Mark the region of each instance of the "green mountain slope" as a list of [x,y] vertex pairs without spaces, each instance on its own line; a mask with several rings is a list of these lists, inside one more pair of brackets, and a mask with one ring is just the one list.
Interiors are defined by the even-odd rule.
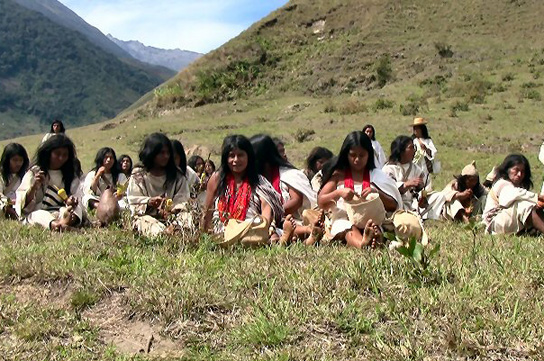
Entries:
[[27,9],[9,0],[0,0],[0,118],[3,125],[0,137],[4,139],[46,129],[53,117],[61,118],[69,127],[87,124],[115,116],[118,112],[131,104],[162,81],[160,77],[128,65],[90,42],[81,34],[56,24],[41,14]]
[[486,67],[510,63],[520,54],[526,54],[543,45],[541,16],[544,12],[544,2],[536,0],[460,0],[456,1],[400,0],[350,0],[322,1],[294,0],[255,24],[236,38],[202,58],[156,92],[154,106],[159,108],[219,102],[248,95],[273,94],[289,91],[310,95],[361,94],[388,84],[415,80],[414,84],[437,75],[450,79],[468,69],[476,73]]

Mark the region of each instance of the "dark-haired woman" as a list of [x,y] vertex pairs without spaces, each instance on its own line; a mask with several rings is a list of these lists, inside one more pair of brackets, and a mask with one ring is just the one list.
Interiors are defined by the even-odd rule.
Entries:
[[533,186],[530,166],[527,158],[519,154],[511,154],[506,157],[502,163],[496,170],[496,177],[493,185],[488,195],[483,215],[483,222],[486,227],[486,232],[492,234],[504,234],[517,233],[532,228],[537,229],[540,233],[544,233],[544,215],[543,211],[544,203],[544,195],[539,195],[528,190]]
[[132,172],[133,164],[132,158],[129,155],[123,154],[122,155],[118,157],[117,162],[119,167],[120,173],[124,174],[125,178],[128,180]]
[[82,205],[82,195],[80,178],[82,174],[73,142],[63,134],[53,136],[39,146],[32,166],[26,173],[16,193],[16,209],[19,217],[29,224],[34,224],[57,231],[68,230],[74,227],[83,225],[86,220],[86,214]]
[[486,198],[487,192],[480,182],[479,174],[474,161],[463,168],[460,175],[456,176],[454,180],[449,183],[442,192],[445,197],[445,202],[443,210],[443,217],[448,220],[469,222],[471,217],[482,213]]
[[383,171],[394,180],[402,197],[404,209],[418,213],[422,219],[439,219],[441,214],[445,199],[443,194],[439,192],[433,192],[429,183],[430,176],[417,164],[413,162],[414,156],[416,152],[411,138],[406,136],[399,136],[391,143],[391,154],[389,160],[383,168]]
[[191,161],[192,157],[187,162],[187,160],[184,148],[180,141],[176,140],[173,140],[172,143],[174,150],[174,158],[176,166],[180,169],[186,178],[190,192],[190,198],[197,200],[197,204],[201,206],[204,204],[205,198],[205,182],[203,185],[203,182],[208,180],[203,178],[202,178],[199,173],[195,171],[191,165]]
[[[256,167],[255,154],[250,141],[242,135],[233,135],[225,138],[222,145],[221,164],[219,171],[213,174],[208,183],[203,225],[205,230],[213,229],[214,233],[222,233],[229,219],[236,219],[242,221],[250,220],[259,215],[263,217],[269,225],[280,224],[283,216],[283,210],[279,195],[265,178],[258,174]],[[278,237],[275,233],[271,236]]]
[[375,164],[376,168],[382,169],[385,164],[387,160],[386,156],[382,147],[380,143],[376,139],[376,134],[374,126],[370,124],[364,126],[362,131],[371,139],[373,150],[374,148]]
[[372,192],[377,193],[386,211],[393,212],[402,206],[401,197],[393,181],[374,165],[374,153],[370,139],[362,132],[358,131],[348,134],[343,143],[335,162],[331,167],[329,172],[324,174],[324,185],[319,194],[318,201],[320,208],[332,211],[332,225],[330,233],[333,239],[345,240],[349,246],[361,248],[379,243],[382,238],[381,225],[370,220],[363,231],[349,221],[344,203],[353,199],[355,195],[365,198]]
[[[255,152],[258,172],[268,180],[281,197],[283,205],[284,212],[286,216],[290,215],[297,224],[295,232],[296,238],[304,239],[310,236],[319,237],[322,233],[312,225],[303,225],[303,211],[317,209],[317,194],[312,188],[308,179],[303,172],[297,169],[281,156],[271,137],[263,134],[259,134],[250,138],[251,143]],[[311,239],[309,243],[313,242]]]
[[16,190],[20,185],[23,177],[29,166],[29,159],[26,151],[24,147],[17,143],[10,143],[4,148],[0,162],[1,173],[0,180],[0,210],[8,219],[17,219],[17,214],[13,205],[15,204],[16,196]]
[[428,185],[432,186],[432,179],[430,174],[439,173],[440,169],[440,164],[436,158],[437,150],[429,134],[427,127],[427,120],[419,117],[414,119],[412,126],[413,126],[413,133],[412,137],[416,153],[415,154],[413,162],[418,165],[425,173],[425,177],[427,180]]
[[64,134],[65,132],[65,128],[61,120],[54,120],[51,125],[49,133],[45,134],[43,138],[41,143],[43,143],[48,140],[48,139],[54,135],[59,134]]
[[[97,208],[99,204],[100,198],[105,190],[109,188],[115,193],[119,200],[122,198],[125,192],[118,194],[118,185],[121,185],[120,189],[124,187],[127,180],[124,174],[120,172],[120,167],[118,166],[115,152],[112,148],[104,147],[97,152],[95,159],[95,166],[86,176],[83,187],[83,202],[84,206],[92,210]],[[125,208],[123,203],[120,208]]]
[[134,168],[128,184],[127,195],[132,216],[134,229],[145,236],[154,237],[167,233],[173,233],[180,227],[189,226],[186,222],[185,206],[190,197],[188,183],[180,168],[176,166],[174,158],[174,149],[171,141],[163,133],[153,133],[146,138],[139,154],[140,164]]
[[321,187],[322,178],[322,174],[321,170],[324,164],[333,157],[333,153],[329,149],[319,146],[312,149],[306,160],[306,168],[304,171],[304,173],[310,181],[313,190],[317,193]]

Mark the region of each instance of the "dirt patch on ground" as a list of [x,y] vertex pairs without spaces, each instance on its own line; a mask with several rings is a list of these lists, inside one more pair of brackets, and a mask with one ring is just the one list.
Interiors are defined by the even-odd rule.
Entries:
[[93,307],[85,311],[82,315],[85,318],[93,325],[99,328],[99,335],[102,341],[107,344],[113,344],[121,353],[134,354],[143,353],[161,357],[169,356],[174,357],[182,355],[183,344],[162,335],[163,327],[158,324],[144,320],[138,320],[134,314],[127,311],[124,294],[122,293],[114,293],[109,297],[105,298]]
[[60,308],[68,307],[73,293],[73,288],[71,284],[59,282],[42,284],[34,283],[30,280],[26,280],[16,284],[0,284],[0,294],[13,294],[18,302],[22,304],[28,304],[32,303],[42,305],[56,306]]

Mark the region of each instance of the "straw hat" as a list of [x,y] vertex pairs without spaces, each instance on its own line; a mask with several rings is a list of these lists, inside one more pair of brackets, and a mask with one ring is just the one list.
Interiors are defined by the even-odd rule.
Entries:
[[476,167],[476,165],[475,161],[473,161],[468,165],[467,165],[462,169],[461,176],[479,176],[479,173]]
[[392,220],[394,227],[395,231],[395,235],[403,241],[407,241],[413,237],[424,245],[428,245],[428,236],[424,229],[422,224],[421,219],[418,215],[410,211],[398,210],[393,215]]
[[424,125],[428,123],[426,119],[419,117],[415,117],[417,118],[414,118],[412,126]]

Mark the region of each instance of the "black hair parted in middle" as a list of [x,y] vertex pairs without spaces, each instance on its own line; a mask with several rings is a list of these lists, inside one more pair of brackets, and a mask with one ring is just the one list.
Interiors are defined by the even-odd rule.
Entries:
[[17,175],[21,180],[28,169],[29,165],[29,158],[25,148],[21,144],[15,143],[9,143],[4,149],[1,158],[0,163],[1,171],[1,175],[5,185],[8,185],[9,177],[11,172],[10,167],[10,161],[12,157],[17,156],[21,156],[23,159],[23,163]]
[[370,124],[368,124],[363,127],[362,132],[366,134],[367,133],[365,133],[367,129],[371,129],[372,131],[372,135],[371,140],[374,141],[376,140],[376,134],[374,126]]
[[292,165],[281,156],[278,150],[276,145],[271,137],[267,135],[263,134],[258,134],[251,137],[250,140],[254,150],[256,159],[257,167],[259,174],[264,175],[265,168],[267,164],[272,167],[277,167],[296,168]]
[[317,173],[318,170],[316,168],[316,162],[321,159],[329,160],[330,159],[334,156],[332,152],[328,149],[323,147],[317,146],[319,147],[314,147],[310,152],[307,159],[306,158],[306,163],[307,169],[311,170],[313,173]]
[[227,186],[226,178],[230,171],[228,161],[230,152],[236,149],[243,151],[247,154],[247,166],[245,172],[245,174],[252,189],[254,191],[259,183],[259,174],[256,167],[256,156],[251,142],[243,135],[230,135],[225,138],[222,145],[221,156],[221,163],[218,174],[219,174],[219,179],[216,196],[221,196],[225,193]]
[[95,165],[92,170],[97,172],[99,168],[103,166],[104,159],[108,153],[111,153],[113,158],[114,163],[111,169],[111,173],[114,185],[115,183],[116,185],[119,177],[120,170],[114,149],[109,147],[104,147],[99,149],[96,155],[95,160]]
[[508,172],[510,168],[520,164],[524,166],[525,170],[524,178],[521,182],[521,187],[527,190],[533,188],[532,175],[528,159],[524,156],[520,154],[509,154],[503,161],[496,171],[496,176],[494,182],[501,179],[509,180],[509,176]]
[[64,188],[69,196],[71,193],[71,184],[74,179],[81,177],[82,173],[81,168],[81,164],[77,157],[75,146],[69,137],[62,133],[52,136],[38,147],[32,166],[37,166],[48,175],[50,168],[51,153],[56,149],[65,148],[68,150],[68,158],[64,164],[60,169],[64,183]]
[[390,152],[389,163],[400,163],[402,154],[406,149],[408,145],[413,143],[413,139],[410,137],[404,135],[400,135],[395,138],[392,142],[390,148]]
[[181,173],[180,169],[176,165],[174,159],[174,152],[172,143],[168,137],[162,133],[152,133],[146,137],[139,153],[139,158],[143,167],[147,172],[154,168],[155,157],[162,152],[163,148],[166,147],[170,155],[168,162],[165,169],[166,177],[166,184],[173,184]]
[[366,134],[361,131],[355,131],[348,134],[344,140],[339,153],[334,164],[330,167],[329,171],[323,174],[323,184],[325,184],[329,181],[336,170],[344,171],[350,167],[348,157],[351,147],[361,147],[368,152],[368,157],[365,169],[372,170],[376,168],[374,161],[374,152],[370,138]]
[[172,139],[172,144],[174,152],[172,155],[176,154],[179,156],[180,160],[178,167],[179,167],[181,172],[185,177],[187,170],[187,160],[184,148],[182,144],[179,140],[174,139],[173,141]]

